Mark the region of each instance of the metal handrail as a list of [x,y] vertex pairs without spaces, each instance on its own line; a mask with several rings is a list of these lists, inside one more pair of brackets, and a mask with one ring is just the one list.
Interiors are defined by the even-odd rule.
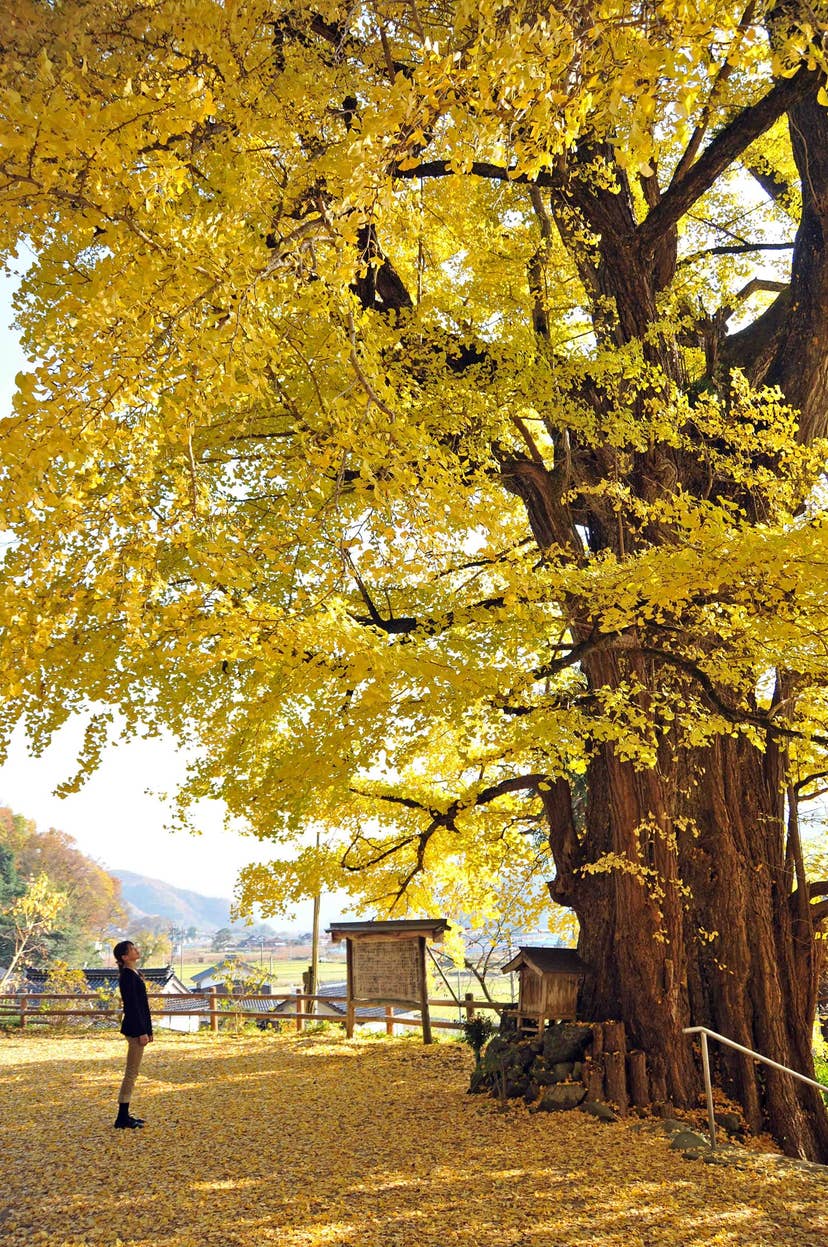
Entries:
[[821,1090],[828,1092],[828,1085],[814,1080],[706,1027],[699,1026],[684,1028],[684,1034],[700,1034],[703,1070],[711,1141],[711,1148],[716,1149],[716,1132],[708,1047],[708,1036],[756,1060]]

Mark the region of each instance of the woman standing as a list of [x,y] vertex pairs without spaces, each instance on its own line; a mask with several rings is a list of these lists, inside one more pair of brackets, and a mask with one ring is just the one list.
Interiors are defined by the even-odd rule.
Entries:
[[140,950],[130,941],[121,941],[114,947],[113,954],[119,966],[119,985],[124,1014],[120,1030],[127,1039],[128,1045],[126,1068],[118,1098],[118,1115],[114,1124],[115,1128],[138,1128],[144,1125],[144,1120],[130,1115],[129,1105],[145,1046],[153,1040],[152,1024],[145,983],[135,967],[140,958]]

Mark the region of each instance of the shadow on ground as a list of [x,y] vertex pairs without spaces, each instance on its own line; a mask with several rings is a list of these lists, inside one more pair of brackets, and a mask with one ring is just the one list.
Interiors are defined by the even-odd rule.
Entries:
[[472,1060],[466,1049],[448,1043],[427,1049],[410,1040],[350,1042],[325,1036],[162,1036],[147,1052],[132,1107],[149,1121],[142,1131],[112,1130],[124,1051],[120,1036],[0,1038],[0,1241],[7,1247],[47,1243],[59,1247],[260,1247],[660,1247],[826,1247],[828,1180],[818,1174],[727,1170],[684,1160],[667,1149],[667,1140],[626,1123],[609,1127],[579,1113],[530,1115],[521,1104],[503,1112],[493,1100],[465,1095]]

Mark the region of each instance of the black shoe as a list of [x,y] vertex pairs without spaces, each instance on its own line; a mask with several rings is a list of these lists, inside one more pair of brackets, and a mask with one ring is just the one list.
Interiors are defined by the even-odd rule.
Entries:
[[130,1120],[138,1126],[145,1126],[145,1120],[135,1116],[130,1116]]
[[144,1123],[138,1119],[130,1117],[123,1120],[117,1120],[114,1124],[114,1128],[126,1129],[141,1128]]

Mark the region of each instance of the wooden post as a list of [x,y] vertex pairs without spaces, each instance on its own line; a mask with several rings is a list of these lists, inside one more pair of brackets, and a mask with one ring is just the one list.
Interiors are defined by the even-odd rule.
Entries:
[[625,1065],[625,1053],[617,1051],[604,1052],[603,1058],[607,1098],[616,1105],[621,1116],[626,1116],[628,1109],[628,1100]]
[[[317,889],[314,893],[313,902],[311,964],[309,968],[310,974],[310,984],[307,990],[310,996],[315,996],[318,992],[321,896],[321,892]],[[308,1006],[308,1013],[313,1016],[317,1011],[316,1001],[309,1001]],[[316,850],[319,851],[321,842],[321,831],[317,825],[316,834]]]
[[428,1044],[433,1043],[428,999],[427,978],[425,960],[426,940],[424,936],[418,936],[420,983],[420,1006],[422,1023],[423,1043]]
[[647,1070],[646,1053],[639,1050],[633,1050],[627,1056],[627,1069],[631,1102],[634,1106],[643,1108],[648,1107],[650,1103]]
[[303,1009],[304,997],[301,988],[296,988],[296,1007],[295,1028],[297,1032],[302,1032],[304,1025]]
[[353,998],[353,943],[352,939],[346,939],[346,965],[347,969],[346,1004],[346,1038],[353,1038],[355,1020],[355,1012]]
[[385,1005],[385,1021],[386,1035],[392,1036],[394,1034],[393,1019],[393,1007],[390,1005]]
[[19,997],[20,1007],[20,1029],[25,1031],[27,1022],[27,1016],[28,996],[24,994]]
[[592,1049],[591,1054],[593,1059],[597,1061],[604,1052],[603,1027],[602,1023],[594,1023],[591,1025],[592,1037]]
[[604,1073],[601,1056],[590,1060],[585,1071],[584,1083],[587,1089],[587,1098],[592,1101],[603,1101],[605,1097]]
[[626,1047],[625,1027],[622,1021],[617,1022],[611,1021],[602,1023],[603,1052],[618,1052],[625,1053]]
[[211,1032],[218,1032],[218,1015],[216,1005],[216,989],[213,985],[209,990],[209,1001],[210,1023],[210,1028]]
[[465,1008],[466,1020],[471,1022],[475,1017],[474,998],[472,992],[465,992]]

